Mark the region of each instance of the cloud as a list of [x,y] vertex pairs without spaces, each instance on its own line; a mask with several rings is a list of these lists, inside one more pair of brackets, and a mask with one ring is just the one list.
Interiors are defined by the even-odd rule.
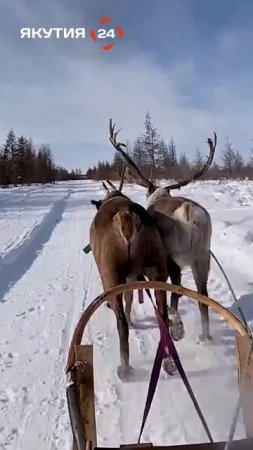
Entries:
[[[211,44],[210,35],[201,34],[201,27],[194,15],[194,9],[199,2],[192,0],[184,10],[185,2],[170,2],[169,15],[166,20],[166,2],[156,3],[147,1],[147,10],[130,1],[130,13],[122,3],[117,11],[117,19],[127,31],[126,36],[112,52],[104,53],[91,41],[41,40],[20,41],[17,31],[22,26],[80,26],[80,23],[90,24],[105,13],[106,9],[112,11],[116,2],[90,2],[86,13],[80,2],[74,1],[72,10],[65,1],[36,3],[36,8],[28,1],[13,1],[11,7],[5,3],[5,12],[0,19],[1,34],[0,49],[0,60],[2,64],[0,87],[0,141],[4,139],[10,127],[33,138],[36,143],[51,142],[56,161],[69,167],[81,166],[84,170],[99,159],[112,159],[113,152],[108,139],[108,124],[110,116],[122,130],[121,138],[132,142],[142,130],[146,110],[150,111],[153,122],[166,139],[174,137],[179,151],[193,152],[197,146],[203,153],[207,152],[206,138],[211,137],[214,130],[218,133],[218,158],[227,134],[242,152],[247,152],[251,143],[251,107],[253,96],[251,89],[252,62],[247,63],[249,52],[243,43],[247,40],[250,49],[252,45],[252,30],[239,28],[233,30],[219,26],[219,38]],[[153,40],[149,34],[152,23],[154,33]],[[143,17],[142,28],[137,23]],[[135,9],[135,16],[132,21],[131,14]],[[199,42],[200,33],[204,40]],[[149,19],[152,12],[153,22]],[[145,47],[145,38],[149,36]]]

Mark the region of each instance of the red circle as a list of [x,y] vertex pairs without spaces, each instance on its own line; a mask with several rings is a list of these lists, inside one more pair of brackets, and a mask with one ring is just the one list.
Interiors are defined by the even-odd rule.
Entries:
[[[90,32],[90,36],[93,41],[97,43],[98,43],[98,39],[96,33],[94,29],[91,29]],[[115,45],[114,43],[110,44],[106,44],[101,47],[102,50],[107,51],[111,50]],[[118,26],[116,28],[117,32],[117,36],[121,39],[124,35],[122,27]],[[109,17],[104,17],[98,21],[98,24],[102,24],[110,22],[112,19]]]

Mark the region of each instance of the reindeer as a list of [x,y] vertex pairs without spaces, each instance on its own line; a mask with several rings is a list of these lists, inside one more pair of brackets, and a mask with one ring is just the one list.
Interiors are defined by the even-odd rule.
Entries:
[[[180,316],[176,310],[171,307],[168,307],[168,315],[169,319],[170,331],[175,341],[179,341],[183,338],[185,333],[183,323]],[[106,181],[109,186],[109,188],[103,180],[102,184],[107,194],[106,198],[110,198],[112,192],[116,193],[116,191],[122,192],[126,167],[127,166],[123,165],[123,171],[119,170],[120,183],[118,189],[111,181],[107,179]],[[125,301],[125,313],[129,328],[134,328],[134,325],[131,319],[131,313],[133,298],[133,292],[124,293]],[[145,277],[143,274],[135,275],[132,274],[127,276],[127,281],[145,281]],[[91,200],[91,202],[96,208],[98,210],[103,202],[102,200]],[[142,295],[142,291],[138,290],[139,300],[141,302]],[[151,298],[150,289],[145,289],[149,297]],[[170,264],[169,263],[167,267],[171,271]],[[108,302],[106,307],[110,308],[110,304]],[[172,260],[171,262],[172,266],[173,264]]]
[[[148,212],[140,205],[132,201],[119,190],[115,189],[111,192],[104,186],[108,192],[104,200],[90,200],[96,206],[97,211],[90,228],[90,246],[102,281],[103,289],[107,290],[120,284],[126,283],[128,278],[135,278],[142,275],[153,281],[166,281],[168,277],[168,266],[166,252],[160,234]],[[129,345],[128,340],[129,332],[130,310],[126,301],[126,312],[124,312],[122,294],[120,294],[109,303],[116,317],[120,346],[120,357],[121,363],[117,371],[118,375],[123,381],[128,379],[132,371],[129,361]],[[157,307],[165,322],[169,327],[169,322],[165,291],[156,291],[155,294]],[[172,374],[174,370],[171,358],[165,357],[163,365],[166,372]],[[171,332],[173,340],[177,340],[177,336],[173,334],[173,328]],[[120,189],[124,186],[122,181]]]
[[[213,160],[217,142],[217,136],[214,132],[214,143],[209,137],[207,141],[209,148],[209,156],[203,167],[192,176],[180,182],[163,187],[156,186],[154,182],[144,176],[140,169],[123,149],[127,145],[117,142],[117,133],[110,118],[109,131],[110,129],[110,141],[114,148],[122,155],[129,169],[134,171],[135,176],[129,171],[129,178],[138,184],[147,188],[146,199],[147,197],[147,209],[161,235],[167,255],[168,263],[168,272],[173,284],[181,285],[181,270],[186,266],[190,266],[198,292],[204,295],[208,296],[207,285],[210,267],[210,250],[212,230],[211,218],[207,210],[196,202],[190,199],[182,197],[172,197],[170,191],[174,189],[179,189],[200,177],[203,173],[207,171]],[[208,306],[199,303],[201,317],[202,331],[200,338],[201,341],[206,341],[212,339],[209,332],[209,321]],[[177,311],[178,309],[178,302],[181,295],[172,292],[171,297],[171,307]]]

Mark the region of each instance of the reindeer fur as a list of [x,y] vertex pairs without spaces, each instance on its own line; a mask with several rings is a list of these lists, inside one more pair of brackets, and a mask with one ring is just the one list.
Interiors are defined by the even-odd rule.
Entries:
[[[132,201],[117,190],[108,194],[105,200],[96,204],[97,211],[90,228],[90,244],[101,278],[104,291],[117,285],[126,283],[129,278],[136,277],[141,274],[155,281],[166,281],[168,277],[167,262],[167,256],[160,235],[149,214],[142,206]],[[122,294],[120,294],[110,302],[110,306],[115,313],[120,344],[120,354],[121,364],[118,369],[118,374],[121,379],[127,379],[132,370],[129,361],[129,345],[128,341],[130,316],[129,307],[124,312]],[[157,291],[155,295],[158,308],[165,322],[169,325],[165,291]]]
[[[152,181],[145,177],[139,168],[124,150],[125,144],[117,142],[117,133],[110,118],[109,131],[110,129],[110,141],[114,147],[121,155],[129,168],[134,170],[136,177],[130,176],[132,180],[147,188],[147,210],[160,233],[166,252],[170,269],[170,275],[172,283],[181,285],[181,269],[185,266],[190,266],[191,268],[198,292],[204,295],[208,295],[207,288],[207,284],[210,266],[210,251],[212,228],[210,215],[202,206],[192,200],[181,197],[172,197],[169,191],[185,186],[202,175],[208,169],[212,162],[217,142],[217,137],[214,132],[214,143],[209,137],[207,141],[209,146],[209,156],[205,164],[194,174],[187,179],[171,185],[162,188],[155,185]],[[201,340],[210,340],[209,327],[208,306],[199,304],[201,314],[202,330]],[[172,293],[171,298],[171,306],[177,310],[180,295]]]

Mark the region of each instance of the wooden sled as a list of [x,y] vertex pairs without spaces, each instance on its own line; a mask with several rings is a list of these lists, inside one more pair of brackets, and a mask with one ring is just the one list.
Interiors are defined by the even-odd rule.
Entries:
[[[247,330],[240,320],[227,309],[214,300],[189,289],[167,283],[149,281],[145,282],[133,282],[118,286],[98,296],[86,309],[83,313],[75,329],[69,351],[66,370],[67,378],[67,396],[70,420],[74,439],[73,450],[93,450],[97,448],[97,439],[95,413],[93,364],[93,345],[81,345],[84,330],[93,314],[102,304],[118,294],[139,289],[158,289],[177,293],[207,305],[218,313],[222,315],[237,332],[236,338],[237,366],[239,390],[242,383],[242,376],[248,355],[251,339]],[[252,354],[244,383],[246,394],[242,396],[242,408],[246,434],[245,439],[234,441],[229,446],[229,450],[253,450],[253,360]],[[123,445],[109,448],[99,447],[98,450],[119,450],[123,447],[127,450],[144,449],[152,447],[156,450],[224,450],[225,442],[164,446],[153,446],[152,443],[129,445]]]

